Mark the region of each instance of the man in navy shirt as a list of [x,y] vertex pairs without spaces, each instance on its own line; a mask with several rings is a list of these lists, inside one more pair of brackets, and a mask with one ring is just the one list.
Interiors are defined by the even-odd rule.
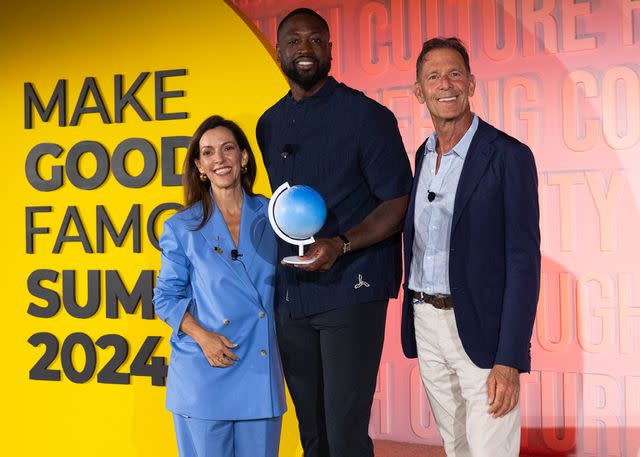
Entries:
[[[388,299],[397,295],[402,273],[400,232],[411,185],[411,171],[394,116],[388,109],[330,77],[331,47],[327,22],[314,11],[302,8],[293,11],[279,23],[277,51],[279,62],[292,90],[262,115],[257,127],[257,136],[273,190],[284,183],[309,185],[321,194],[327,205],[327,221],[306,253],[306,258],[315,260],[309,265],[279,267],[276,304],[279,342],[286,380],[295,405],[305,457],[373,457],[373,446],[368,434],[370,411],[382,348]],[[280,241],[279,256],[296,254],[296,248]]]

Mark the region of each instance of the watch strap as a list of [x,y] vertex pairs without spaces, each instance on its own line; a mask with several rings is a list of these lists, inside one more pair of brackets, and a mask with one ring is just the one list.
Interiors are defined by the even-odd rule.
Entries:
[[343,242],[343,254],[345,254],[351,250],[350,240],[343,234],[338,234],[338,236]]

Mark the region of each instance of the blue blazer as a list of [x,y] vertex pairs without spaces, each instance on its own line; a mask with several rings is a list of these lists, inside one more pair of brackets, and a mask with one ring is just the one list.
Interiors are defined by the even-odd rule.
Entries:
[[[261,196],[249,196],[245,193],[242,211],[239,238],[237,249],[242,256],[233,261],[230,253],[235,246],[220,211],[216,209],[207,224],[199,230],[193,231],[201,219],[202,209],[200,203],[174,215],[165,222],[160,242],[162,253],[162,265],[154,291],[154,304],[157,315],[174,329],[170,339],[171,353],[167,385],[166,407],[172,412],[198,418],[216,420],[240,420],[268,418],[282,415],[286,409],[284,387],[275,329],[273,304],[277,242],[267,219],[267,199]],[[240,358],[234,365],[224,368],[210,366],[199,346],[191,337],[178,329],[186,310],[205,328],[224,335],[239,346],[233,351]]]
[[[464,163],[456,193],[451,231],[449,270],[450,286],[458,332],[464,348],[472,361],[481,368],[491,368],[495,364],[503,364],[524,371],[530,371],[530,344],[539,292],[540,264],[540,242],[537,173],[533,155],[528,147],[485,122],[480,120]],[[415,168],[416,172],[404,227],[405,273],[401,339],[405,356],[412,358],[417,357],[412,299],[407,291],[414,235],[414,215],[416,192],[424,153],[424,144],[416,151]]]

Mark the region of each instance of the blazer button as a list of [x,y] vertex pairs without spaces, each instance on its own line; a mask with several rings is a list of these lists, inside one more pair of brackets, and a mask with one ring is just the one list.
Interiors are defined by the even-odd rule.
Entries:
[[263,349],[263,350],[260,351],[260,355],[262,356],[266,356],[267,355],[267,351]]
[[259,314],[259,318],[264,318],[266,315],[266,313],[261,311]]
[[226,319],[223,321],[223,325],[227,326],[228,325],[230,324],[230,320]]

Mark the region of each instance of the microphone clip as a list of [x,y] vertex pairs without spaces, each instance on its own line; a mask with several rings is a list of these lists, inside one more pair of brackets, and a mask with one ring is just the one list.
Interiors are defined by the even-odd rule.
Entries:
[[292,144],[285,144],[283,147],[281,154],[282,158],[286,159],[289,155],[293,154],[294,149]]

